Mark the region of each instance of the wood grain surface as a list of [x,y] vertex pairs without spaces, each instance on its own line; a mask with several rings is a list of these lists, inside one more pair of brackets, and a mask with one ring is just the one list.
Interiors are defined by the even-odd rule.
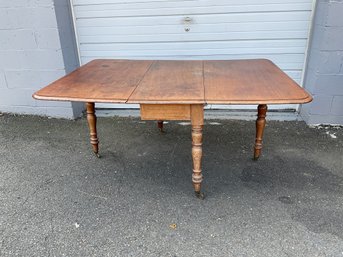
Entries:
[[311,100],[311,96],[272,62],[264,59],[256,60],[244,60],[222,61],[204,61],[204,79],[206,103],[213,104],[274,104],[297,103],[305,103]]
[[179,104],[196,103],[205,103],[204,97],[203,74],[203,61],[155,61],[151,66],[149,70],[128,100],[128,103],[175,103]]
[[140,109],[141,119],[144,120],[190,120],[191,118],[191,105],[187,104],[142,104],[140,105]]
[[69,74],[54,82],[48,86],[40,90],[33,95],[34,98],[44,100],[80,101],[85,102],[100,102],[125,103],[147,71],[152,63],[152,61],[140,61],[118,60],[95,60],[90,62]]
[[309,94],[274,64],[270,61],[265,59],[250,60],[200,61],[167,61],[121,60],[94,60],[35,93],[33,97],[37,99],[94,102],[129,103],[152,104],[268,104],[303,103],[309,102],[313,99]]

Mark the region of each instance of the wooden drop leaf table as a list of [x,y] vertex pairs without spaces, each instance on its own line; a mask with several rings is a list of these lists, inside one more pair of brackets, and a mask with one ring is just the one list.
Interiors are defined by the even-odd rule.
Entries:
[[298,104],[310,102],[312,97],[272,62],[265,59],[257,59],[253,60],[196,61],[133,60],[94,60],[84,65],[67,75],[40,90],[33,95],[34,99],[46,100],[86,102],[87,117],[90,134],[90,141],[94,152],[98,157],[98,139],[96,126],[95,103],[135,103],[140,105],[141,120],[158,120],[158,127],[163,130],[163,120],[190,120],[191,124],[193,169],[192,180],[195,192],[199,198],[203,198],[201,191],[201,183],[203,179],[201,166],[202,152],[202,130],[204,123],[204,105],[209,104],[238,104],[243,105],[258,104],[258,111],[256,125],[256,136],[254,150],[254,159],[258,160],[262,147],[262,140],[267,109],[267,104]]

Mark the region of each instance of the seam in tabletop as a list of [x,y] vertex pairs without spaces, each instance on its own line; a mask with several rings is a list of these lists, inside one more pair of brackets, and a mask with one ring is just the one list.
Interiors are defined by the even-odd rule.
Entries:
[[144,74],[140,80],[138,81],[136,86],[129,96],[125,102],[126,104],[130,99],[131,97],[138,87],[141,82],[145,77],[148,72],[151,68],[152,66],[156,61],[157,60],[153,60]]

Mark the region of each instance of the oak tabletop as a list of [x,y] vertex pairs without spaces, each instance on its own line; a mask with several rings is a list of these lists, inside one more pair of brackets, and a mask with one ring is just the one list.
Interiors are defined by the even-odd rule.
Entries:
[[205,103],[203,79],[203,61],[154,61],[150,68],[142,80],[129,98],[127,103]]
[[96,59],[84,65],[67,75],[36,92],[33,97],[37,99],[48,100],[94,102],[125,103],[177,104],[270,104],[303,103],[310,102],[313,98],[302,88],[273,63],[265,59],[243,60],[205,61],[124,60]]

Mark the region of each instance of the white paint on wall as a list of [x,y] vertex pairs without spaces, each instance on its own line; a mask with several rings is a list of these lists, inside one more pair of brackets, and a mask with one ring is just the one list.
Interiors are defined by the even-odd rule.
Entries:
[[0,1],[0,112],[7,112],[25,114],[35,114],[68,118],[73,118],[73,112],[71,103],[65,102],[59,102],[37,101],[32,98],[32,94],[39,89],[66,74],[62,52],[59,33],[53,0],[35,1],[24,1],[14,0],[12,1]]
[[35,114],[69,118],[73,117],[71,103],[61,102],[49,102],[37,101],[32,98],[32,94],[37,90],[57,79],[65,74],[65,70],[56,19],[54,5],[52,0],[38,1],[22,1],[16,0],[12,1],[6,0],[0,2],[0,111],[25,114]]

